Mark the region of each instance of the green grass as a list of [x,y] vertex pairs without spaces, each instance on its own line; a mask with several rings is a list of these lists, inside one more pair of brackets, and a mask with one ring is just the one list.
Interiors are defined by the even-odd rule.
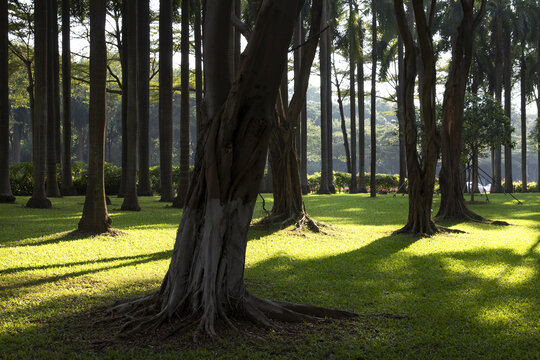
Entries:
[[[246,259],[246,282],[250,291],[261,297],[312,304],[354,311],[361,316],[354,322],[328,322],[299,328],[302,332],[291,335],[291,330],[270,331],[262,338],[240,335],[183,347],[174,342],[117,344],[102,348],[93,343],[96,333],[106,333],[106,323],[88,327],[96,310],[119,299],[147,293],[157,288],[166,272],[181,212],[164,206],[154,198],[140,198],[142,212],[120,212],[121,199],[112,198],[113,204],[109,207],[114,227],[126,233],[116,237],[75,237],[68,233],[76,227],[81,215],[83,197],[52,199],[53,208],[48,210],[25,209],[26,197],[18,197],[16,204],[0,204],[0,359],[143,358],[301,358],[438,359],[532,359],[540,357],[540,196],[536,194],[518,194],[524,205],[518,205],[505,195],[491,195],[488,205],[473,205],[473,209],[489,219],[509,221],[513,226],[497,227],[480,224],[444,224],[467,232],[459,235],[440,235],[425,239],[390,235],[407,220],[407,197],[384,195],[374,199],[361,195],[308,196],[305,203],[309,212],[316,220],[331,225],[324,229],[327,235],[293,233],[287,230],[276,232],[252,229]],[[264,213],[259,202],[254,217],[261,217]],[[266,195],[266,208],[271,209],[272,197]]]

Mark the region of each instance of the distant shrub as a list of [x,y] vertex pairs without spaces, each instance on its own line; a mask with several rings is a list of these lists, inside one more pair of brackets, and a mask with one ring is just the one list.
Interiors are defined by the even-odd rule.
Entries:
[[[527,192],[536,192],[538,191],[538,187],[537,183],[533,182],[528,182],[527,185]],[[523,186],[522,181],[514,181],[513,184],[513,191],[516,192],[522,192],[522,190]]]
[[33,174],[34,168],[32,162],[21,162],[10,166],[10,182],[11,188],[13,195],[18,196],[26,196],[32,194],[33,186]]

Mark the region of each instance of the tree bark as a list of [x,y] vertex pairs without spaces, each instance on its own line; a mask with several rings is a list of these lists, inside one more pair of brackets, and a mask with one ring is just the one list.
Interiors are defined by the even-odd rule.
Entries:
[[173,51],[172,28],[172,0],[160,0],[159,37],[159,59],[160,63],[159,80],[159,128],[160,150],[160,181],[161,197],[160,201],[165,202],[172,202],[174,198],[172,175],[172,149],[173,145],[172,100],[173,66],[172,55]]
[[189,11],[189,1],[182,1],[181,34],[181,102],[180,106],[181,110],[180,127],[180,172],[177,193],[172,206],[176,208],[183,208],[186,200],[189,181],[189,159],[190,119],[189,96],[189,22],[190,16]]
[[[511,120],[511,111],[512,69],[511,40],[511,32],[508,24],[504,24],[504,72],[504,90],[505,94],[504,105],[505,115]],[[508,193],[513,193],[512,160],[512,149],[510,144],[507,144],[504,149],[505,159],[505,178],[504,191]],[[494,181],[497,184],[495,192],[502,192],[501,183],[501,177],[499,174],[498,182],[496,178]],[[496,156],[496,167],[498,166],[499,172],[500,175],[500,146],[499,149],[498,160]],[[497,165],[497,159],[499,164]]]
[[478,14],[474,16],[474,0],[461,0],[461,5],[463,16],[456,33],[452,49],[450,68],[443,101],[442,152],[442,165],[439,177],[441,192],[441,202],[437,217],[446,220],[460,220],[485,221],[485,219],[467,208],[463,196],[463,183],[460,177],[463,123],[464,100],[467,81],[473,54],[473,32],[483,14],[485,7],[485,0],[482,1],[482,6]]
[[[344,111],[343,106],[343,99],[341,94],[341,90],[338,78],[337,77],[337,73],[334,68],[335,85],[337,92],[337,97],[341,123],[341,128],[343,136],[345,154],[346,156],[346,160],[347,172],[352,175],[352,165],[351,154],[349,146],[347,130]],[[351,133],[351,143],[353,136],[351,131]]]
[[8,55],[8,16],[7,1],[2,1],[0,5],[0,25],[1,47],[4,56],[0,56],[0,203],[10,203],[15,201],[15,197],[13,196],[10,184],[9,167],[9,86]]
[[150,149],[149,138],[150,134],[149,123],[149,88],[150,54],[150,26],[149,1],[138,1],[138,29],[137,33],[138,41],[138,74],[139,84],[138,89],[139,93],[138,100],[138,165],[139,173],[138,196],[153,196],[150,181],[149,167],[150,165]]
[[48,68],[47,79],[48,91],[47,104],[48,108],[47,127],[47,160],[46,165],[47,169],[46,188],[47,197],[61,197],[60,191],[58,186],[56,166],[57,162],[58,134],[57,122],[59,121],[58,80],[58,74],[56,64],[56,57],[58,53],[58,44],[57,40],[58,36],[57,21],[57,0],[48,0],[48,25],[47,29],[48,43],[48,52],[47,50],[48,62],[47,64]]
[[[309,194],[311,190],[309,186],[307,175],[307,102],[305,98],[304,99],[300,120],[300,163],[300,174],[302,193],[304,195]],[[302,12],[299,19],[300,35],[300,43],[304,42],[306,38],[306,31],[303,25],[303,17]],[[302,51],[301,54],[305,54],[305,51]],[[299,68],[299,73],[301,70]]]
[[328,60],[327,53],[329,53],[329,38],[327,35],[328,29],[326,28],[327,24],[327,0],[323,0],[321,21],[322,23],[321,29],[327,29],[321,35],[319,56],[320,60],[320,94],[321,104],[320,108],[321,114],[320,118],[321,134],[321,175],[320,186],[318,192],[320,194],[330,194],[330,186],[328,182],[329,179],[328,174],[329,170],[328,161],[329,158],[328,153],[328,122],[327,118],[328,114],[328,84],[326,80],[330,65]]
[[376,14],[377,10],[376,6],[377,0],[372,0],[371,4],[372,18],[372,54],[371,58],[372,62],[371,81],[371,97],[370,120],[370,147],[371,145],[370,154],[370,197],[376,197],[376,86],[377,64],[377,19]]
[[201,109],[203,98],[203,82],[202,59],[202,50],[201,5],[201,0],[195,0],[195,17],[194,28],[195,62],[195,75],[196,97],[196,139],[198,144],[200,140],[201,130],[202,125],[201,123],[203,118]]
[[51,202],[47,199],[45,189],[45,183],[47,144],[47,125],[48,117],[47,98],[48,90],[47,85],[48,63],[48,0],[36,0],[34,4],[35,18],[34,52],[35,72],[35,117],[32,130],[33,144],[36,150],[34,153],[34,172],[33,176],[34,184],[31,198],[27,202],[26,206],[32,208],[51,208]]
[[71,196],[78,195],[73,184],[71,159],[72,151],[72,133],[71,110],[71,65],[70,30],[70,0],[62,0],[62,76],[63,116],[63,146],[62,181],[61,194],[64,196]]
[[[491,34],[493,38],[492,42],[495,47],[495,71],[493,75],[494,79],[494,86],[496,99],[502,104],[502,84],[504,80],[506,90],[507,74],[506,55],[503,53],[506,51],[503,37],[503,31],[502,14],[496,14],[494,29]],[[493,182],[490,193],[499,193],[503,191],[502,185],[501,144],[496,144],[492,152],[492,174]],[[503,64],[504,66],[504,72],[503,69]]]
[[522,187],[522,192],[527,192],[527,117],[526,112],[527,92],[526,63],[525,56],[523,52],[523,47],[527,45],[522,44],[522,52],[520,62],[520,86],[521,94],[520,92],[521,102],[521,165]]
[[[276,97],[294,24],[302,1],[263,1],[255,28],[245,52],[243,61],[233,85],[217,112],[209,111],[210,121],[204,136],[204,150],[198,153],[201,157],[197,163],[180,226],[169,269],[159,290],[145,297],[117,306],[116,311],[153,311],[151,315],[133,320],[125,325],[132,331],[147,330],[168,320],[179,319],[178,331],[195,324],[199,330],[214,336],[216,322],[221,321],[232,326],[231,318],[240,315],[264,326],[272,327],[271,318],[293,321],[302,321],[313,319],[304,313],[344,316],[343,312],[322,311],[318,308],[258,299],[248,292],[244,283],[244,270],[247,234],[264,167]],[[228,54],[209,48],[222,40],[227,44],[231,0],[207,0],[207,11],[205,23],[205,68],[220,67],[219,60],[227,65]],[[215,78],[207,78],[208,92],[221,97],[225,87],[223,83],[214,84]],[[219,103],[215,100],[211,104],[218,107]]]
[[327,156],[327,167],[328,187],[331,194],[335,194],[336,190],[334,182],[333,167],[333,130],[332,89],[331,74],[332,70],[330,65],[331,61],[333,32],[333,24],[334,20],[330,16],[331,2],[328,0],[326,5],[327,11],[327,23],[329,27],[327,31],[322,35],[327,37],[327,52],[326,54],[328,66],[328,70],[326,74],[327,89],[327,109],[326,107],[327,115]]
[[361,17],[359,23],[359,57],[357,67],[358,98],[358,125],[359,129],[358,136],[358,153],[359,163],[358,172],[359,170],[358,189],[358,193],[367,193],[365,178],[365,103],[364,80],[364,73],[363,46],[364,32]]
[[349,0],[349,33],[350,37],[349,44],[349,70],[350,104],[351,152],[351,166],[350,170],[351,176],[351,181],[349,185],[349,193],[357,193],[356,160],[356,135],[356,95],[355,84],[356,80],[355,73],[355,63],[357,58],[356,49],[354,22],[353,4],[352,0]]
[[137,166],[137,145],[138,113],[139,84],[138,73],[138,46],[137,41],[138,35],[138,20],[137,13],[139,0],[128,1],[126,15],[126,30],[124,44],[127,48],[127,106],[126,131],[127,139],[126,172],[124,195],[124,200],[120,209],[130,211],[140,211],[140,207],[138,203],[136,170]]
[[399,157],[399,173],[398,188],[397,192],[403,194],[407,193],[407,189],[405,183],[407,176],[406,149],[405,151],[405,135],[404,112],[403,106],[404,100],[402,92],[400,88],[404,86],[405,79],[404,78],[404,65],[403,42],[400,35],[398,38],[398,79],[397,102],[398,129]]
[[118,197],[123,198],[126,190],[127,172],[128,140],[128,87],[129,83],[128,64],[128,28],[128,7],[131,3],[127,0],[123,0],[121,7],[122,22],[121,41],[119,49],[122,71],[122,93],[121,98],[122,114],[121,123],[122,121],[121,150],[121,179],[119,188]]
[[78,230],[87,233],[98,234],[110,232],[112,220],[108,215],[106,201],[104,179],[104,152],[106,121],[106,97],[107,53],[105,39],[106,0],[93,0],[90,4],[90,91],[89,124],[90,147],[89,154],[88,183],[82,217],[78,225]]

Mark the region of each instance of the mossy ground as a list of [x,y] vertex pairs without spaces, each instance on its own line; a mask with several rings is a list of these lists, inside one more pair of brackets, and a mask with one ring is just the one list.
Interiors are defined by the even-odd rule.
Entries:
[[[309,195],[305,199],[309,215],[327,225],[322,234],[252,229],[246,260],[246,282],[250,291],[261,297],[323,306],[353,311],[360,315],[357,320],[288,326],[284,324],[277,330],[259,330],[247,324],[243,333],[226,332],[224,337],[195,343],[179,334],[167,339],[139,338],[99,345],[116,334],[115,324],[95,323],[103,309],[119,299],[141,295],[157,289],[166,271],[181,214],[179,210],[165,207],[157,198],[140,198],[141,212],[120,212],[121,199],[113,198],[109,207],[114,227],[125,234],[118,236],[84,237],[71,234],[80,219],[84,199],[80,196],[52,200],[53,208],[44,210],[24,208],[28,197],[18,197],[15,204],[0,204],[0,359],[143,358],[262,358],[475,359],[531,359],[540,357],[540,196],[536,194],[518,194],[523,206],[504,195],[492,195],[488,204],[471,206],[475,211],[492,220],[505,220],[513,225],[506,227],[464,223],[443,225],[464,230],[465,234],[440,235],[429,238],[390,235],[405,223],[407,212],[407,197],[384,195],[371,199],[365,195]],[[264,215],[260,202],[256,207],[255,219]],[[272,196],[266,195],[266,208],[271,209]]]

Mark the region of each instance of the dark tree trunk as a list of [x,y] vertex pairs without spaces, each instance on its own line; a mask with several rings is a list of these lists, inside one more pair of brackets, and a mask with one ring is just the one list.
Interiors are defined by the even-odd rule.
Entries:
[[424,126],[425,136],[421,163],[417,148],[417,129],[415,117],[414,94],[415,79],[417,74],[416,65],[417,57],[415,44],[407,22],[402,0],[394,0],[399,29],[405,47],[404,70],[404,85],[398,89],[402,92],[405,129],[407,168],[409,176],[409,212],[407,225],[397,232],[428,235],[436,234],[439,230],[432,220],[432,205],[436,166],[440,145],[440,136],[436,127],[435,100],[435,85],[436,81],[435,62],[430,27],[424,11],[423,2],[419,0],[412,0],[414,11],[423,67],[424,79],[420,93],[421,115]]
[[15,201],[15,197],[13,196],[10,184],[9,167],[9,86],[8,55],[8,18],[7,1],[2,1],[0,5],[0,25],[1,47],[4,56],[0,56],[0,203],[10,203]]
[[328,186],[330,193],[335,194],[336,190],[334,182],[333,167],[333,126],[332,93],[332,89],[331,74],[332,70],[330,65],[331,61],[333,32],[333,24],[332,26],[333,19],[330,18],[331,1],[327,1],[326,7],[327,11],[327,16],[326,16],[329,28],[323,35],[327,37],[327,51],[326,55],[328,66],[328,70],[326,74],[327,90],[327,109],[326,107],[327,115],[327,157],[327,168]]
[[370,147],[371,145],[370,154],[370,197],[376,197],[376,87],[377,65],[377,35],[376,0],[372,0],[371,4],[372,18],[372,54],[371,58],[372,62],[371,81],[371,94],[370,123]]
[[90,4],[90,91],[89,124],[90,147],[89,154],[88,183],[82,217],[78,225],[78,230],[82,232],[97,234],[105,233],[110,231],[112,221],[107,212],[104,179],[104,152],[106,121],[106,97],[107,53],[105,39],[106,0],[93,0]]
[[361,18],[359,21],[359,57],[357,67],[358,98],[358,125],[359,129],[358,136],[358,152],[359,166],[358,193],[366,193],[365,170],[365,103],[364,80],[364,75],[363,46],[364,32]]
[[310,71],[317,48],[317,35],[320,30],[322,0],[315,0],[312,7],[310,37],[314,38],[305,45],[302,53],[295,83],[295,90],[291,102],[287,105],[287,99],[284,95],[286,81],[282,81],[282,88],[276,106],[276,121],[272,129],[270,140],[270,165],[272,176],[274,202],[271,215],[260,222],[260,224],[285,226],[296,222],[297,229],[306,225],[317,232],[318,228],[307,214],[303,203],[298,158],[296,152],[296,136],[295,131],[298,127],[299,118],[304,106]]
[[[328,28],[321,34],[319,55],[320,59],[320,94],[321,104],[320,109],[321,113],[320,117],[321,137],[321,175],[320,186],[318,192],[320,194],[330,194],[330,186],[328,182],[329,178],[328,175],[329,169],[328,158],[328,144],[327,140],[328,136],[328,102],[328,84],[326,80],[330,65],[328,60],[327,53],[329,53],[329,37],[327,36]],[[327,0],[323,0],[323,7],[321,20],[322,24],[321,28],[326,28],[327,24]]]
[[34,172],[33,177],[34,183],[32,196],[25,206],[32,208],[51,208],[51,202],[46,198],[45,185],[45,181],[47,150],[47,130],[48,108],[47,104],[48,98],[47,78],[48,70],[48,7],[48,0],[37,0],[34,2],[35,20],[34,53],[35,71],[35,117],[32,131],[34,151]]
[[138,39],[138,79],[139,83],[138,88],[139,93],[138,98],[138,165],[139,173],[138,196],[153,196],[150,181],[149,167],[150,163],[149,126],[149,82],[150,60],[150,32],[149,1],[138,1],[138,29],[137,33]]
[[349,193],[357,193],[356,163],[356,95],[355,84],[356,80],[355,73],[355,61],[358,57],[356,53],[356,46],[353,23],[354,16],[353,9],[353,2],[349,0],[349,32],[350,36],[349,45],[349,76],[350,98],[350,110],[351,144],[351,166],[350,170],[351,176],[351,181],[349,185]]
[[[145,297],[117,306],[118,311],[140,311],[145,308],[155,313],[144,318],[132,320],[127,326],[133,326],[133,331],[146,330],[167,320],[180,319],[178,330],[197,323],[199,329],[211,335],[215,335],[215,323],[219,321],[232,325],[229,319],[240,315],[264,326],[272,326],[271,318],[293,321],[303,321],[311,319],[304,313],[332,316],[349,315],[335,311],[325,311],[319,308],[258,299],[248,292],[244,283],[244,270],[247,234],[263,172],[274,112],[275,101],[291,35],[301,1],[263,1],[255,29],[246,50],[242,65],[231,89],[223,83],[215,83],[215,78],[207,77],[207,93],[216,96],[208,110],[210,122],[204,136],[204,150],[197,153],[202,157],[197,163],[180,226],[169,269],[159,290]],[[205,24],[205,69],[221,70],[223,62],[228,71],[228,54],[217,51],[217,44],[224,43],[228,48],[231,0],[208,0]]]
[[176,208],[183,208],[186,202],[189,180],[189,150],[190,128],[189,87],[189,21],[190,17],[189,8],[189,1],[182,1],[181,32],[181,101],[180,108],[181,112],[180,125],[180,172],[177,193],[172,206]]
[[71,61],[70,38],[70,0],[62,0],[62,75],[63,115],[63,141],[62,186],[61,191],[62,195],[67,196],[78,195],[73,184],[72,175],[71,157],[72,147],[71,98]]
[[122,71],[122,93],[121,98],[122,114],[121,121],[122,125],[121,146],[121,179],[119,188],[118,197],[124,197],[126,189],[127,172],[128,142],[128,88],[129,84],[128,65],[128,24],[128,20],[127,22],[129,0],[122,1],[121,7],[122,17],[121,44],[119,49]]
[[[347,172],[352,175],[351,156],[348,139],[347,128],[343,106],[343,99],[341,94],[341,90],[338,78],[334,68],[335,84],[337,92],[337,97],[341,123],[341,128],[343,136],[345,154],[346,156],[346,160]],[[352,132],[351,134],[351,142],[352,140]]]
[[[14,165],[15,164],[20,162],[21,160],[21,139],[24,133],[23,126],[22,124],[15,123],[13,126],[12,152],[12,157]],[[16,116],[15,119],[17,119]]]
[[202,45],[201,0],[195,0],[195,16],[194,29],[195,51],[195,76],[196,98],[196,136],[197,144],[199,143],[200,139],[202,123],[202,111],[201,111],[203,96],[203,84],[202,61]]
[[172,0],[160,0],[159,37],[159,56],[160,66],[159,77],[159,123],[160,155],[160,176],[161,202],[173,202],[174,196],[172,178],[172,154],[173,140],[172,105],[173,62],[172,59],[173,48],[172,33]]
[[58,95],[58,74],[55,62],[58,51],[58,44],[57,40],[58,36],[57,25],[57,0],[48,0],[48,48],[47,54],[48,58],[48,63],[47,84],[48,88],[47,99],[48,112],[47,131],[47,167],[46,192],[48,197],[61,197],[60,191],[58,186],[56,166],[57,162],[57,148],[58,132],[57,123],[59,120]]
[[475,148],[472,153],[472,164],[471,162],[472,177],[471,184],[472,182],[471,193],[471,201],[475,201],[474,200],[475,193],[479,193],[478,184],[479,179],[478,166],[478,152]]
[[137,190],[137,176],[136,172],[137,164],[137,145],[138,113],[138,99],[139,95],[138,78],[138,46],[137,42],[138,34],[137,0],[133,0],[127,4],[126,18],[127,26],[125,35],[124,44],[127,48],[127,107],[126,132],[127,138],[126,175],[124,186],[124,200],[120,209],[130,211],[139,211],[140,207],[138,203]]
[[[527,192],[527,118],[526,114],[527,90],[526,65],[525,54],[522,51],[520,62],[520,81],[521,113],[521,165],[522,187],[522,192]],[[527,45],[522,44],[522,49]]]
[[[536,51],[539,57],[539,61],[537,61],[537,67],[536,71],[537,75],[537,93],[538,95],[536,101],[537,107],[537,124],[536,126],[540,127],[540,124],[538,124],[540,121],[540,36],[538,36],[537,41],[537,46]],[[536,143],[537,151],[537,192],[540,192],[540,143]],[[540,34],[540,23],[539,21],[537,30],[537,34]]]
[[[303,195],[309,194],[311,189],[310,189],[307,176],[307,103],[305,98],[304,101],[300,118],[300,163],[300,176],[302,192]],[[304,43],[306,36],[306,31],[303,25],[303,16],[301,12],[298,23],[298,27],[300,32],[300,39],[299,44]],[[299,55],[303,55],[306,51],[301,50]],[[298,72],[301,73],[301,65],[299,64]],[[301,63],[300,58],[299,56],[299,63]]]
[[407,174],[406,152],[405,147],[405,139],[404,108],[404,100],[402,91],[400,90],[404,85],[405,80],[404,77],[404,65],[403,42],[400,35],[398,37],[398,79],[397,102],[398,131],[399,153],[399,168],[398,193],[407,193],[407,189],[405,185]]
[[[511,120],[511,111],[512,69],[511,40],[511,31],[508,24],[505,24],[504,29],[504,75],[504,90],[505,94],[504,105],[505,115]],[[505,178],[504,191],[508,193],[513,193],[512,160],[512,150],[511,146],[507,144],[504,149],[505,159]],[[501,183],[501,176],[493,181],[497,184],[495,192],[502,192]],[[497,165],[497,156],[496,159],[496,167],[498,166],[500,175],[500,146],[499,149],[499,165]]]
[[[494,87],[496,99],[501,103],[502,101],[502,85],[503,77],[506,84],[506,65],[502,62],[506,60],[503,55],[503,36],[502,15],[497,13],[495,20],[494,29],[492,33],[492,42],[495,48],[495,70],[493,75],[494,79]],[[492,173],[493,183],[491,189],[491,193],[499,193],[503,191],[502,185],[501,144],[496,144],[492,152]],[[503,64],[504,66],[504,72],[503,69]]]
[[474,17],[474,0],[463,0],[460,2],[463,12],[463,17],[457,29],[456,37],[453,44],[450,68],[443,101],[442,151],[442,167],[439,175],[441,194],[441,202],[437,216],[445,220],[461,220],[484,221],[485,219],[467,208],[463,195],[463,183],[460,177],[462,146],[463,118],[465,91],[473,53],[473,32],[482,17],[486,1],[482,1],[482,6],[478,14]]

